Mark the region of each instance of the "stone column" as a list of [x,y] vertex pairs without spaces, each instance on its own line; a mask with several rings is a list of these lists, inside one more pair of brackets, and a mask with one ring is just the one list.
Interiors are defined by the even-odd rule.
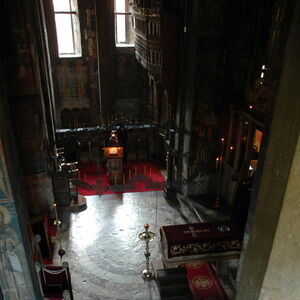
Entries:
[[191,130],[193,110],[196,66],[195,62],[197,58],[197,30],[199,7],[199,1],[186,1],[191,18],[187,24],[184,40],[184,48],[181,67],[181,71],[183,74],[180,93],[178,101],[176,119],[176,124],[179,129],[178,134],[175,139],[175,144],[177,148],[178,155],[177,160],[177,174],[178,188],[182,189],[183,195],[187,195],[187,185],[188,173]]
[[102,119],[107,121],[107,119],[111,117],[112,111],[111,105],[112,101],[113,93],[113,83],[114,73],[113,75],[114,46],[114,1],[108,0],[96,0],[96,15],[97,39],[98,61],[98,69],[99,75],[98,77],[100,105],[100,114]]
[[299,215],[299,157],[300,103],[299,99],[300,91],[300,63],[299,59],[300,47],[300,2],[293,6],[280,6],[285,12],[285,18],[290,11],[293,16],[285,20],[292,20],[285,49],[279,86],[270,120],[264,133],[262,149],[260,155],[261,162],[258,166],[257,176],[255,181],[246,230],[240,266],[238,274],[238,288],[236,300],[253,299],[296,299],[300,294],[299,285],[299,230],[300,226]]

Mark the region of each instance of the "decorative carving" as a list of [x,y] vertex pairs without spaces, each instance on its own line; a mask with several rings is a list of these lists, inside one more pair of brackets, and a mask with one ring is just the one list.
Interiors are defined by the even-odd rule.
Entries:
[[241,241],[239,240],[224,240],[222,241],[205,241],[198,243],[191,243],[186,245],[178,244],[174,245],[170,247],[170,252],[172,256],[185,256],[206,253],[219,252],[230,251],[241,250]]

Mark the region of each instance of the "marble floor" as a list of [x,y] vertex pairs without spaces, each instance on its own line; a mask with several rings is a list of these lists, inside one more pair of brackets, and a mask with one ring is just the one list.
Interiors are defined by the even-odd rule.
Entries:
[[[156,234],[156,238],[150,242],[151,260],[159,260],[161,256],[159,248],[159,228],[164,225],[179,224],[190,222],[198,222],[196,215],[180,201],[168,202],[164,199],[162,190],[157,192],[131,193],[87,197],[87,209],[81,212],[74,213],[62,208],[58,211],[59,217],[62,222],[61,233],[61,244],[66,253],[61,260],[69,263],[75,300],[84,299],[119,300],[143,300],[160,299],[155,280],[145,281],[140,275],[145,266],[145,260],[144,253],[145,243],[138,239],[138,234],[144,231],[143,225],[147,222],[150,226],[150,230]],[[60,258],[57,254],[59,239],[55,236],[54,264],[60,264]]]

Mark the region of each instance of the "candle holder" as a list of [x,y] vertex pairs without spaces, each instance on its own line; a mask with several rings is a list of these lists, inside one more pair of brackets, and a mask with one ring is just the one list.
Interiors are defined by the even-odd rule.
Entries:
[[224,143],[225,139],[223,138],[221,138],[221,152],[219,158],[218,156],[216,160],[217,178],[217,191],[216,200],[214,204],[215,209],[216,208],[220,208],[221,207],[220,202],[221,187],[222,175],[223,164],[224,156]]
[[60,226],[61,225],[61,221],[59,220],[54,220],[53,224],[57,226]]
[[61,247],[61,242],[60,244],[60,249],[58,250],[58,254],[61,258],[62,260],[62,258],[65,254],[66,253],[64,249]]
[[61,222],[58,218],[57,210],[57,206],[55,202],[53,205],[54,207],[55,215],[55,219],[53,223],[55,224],[53,225],[60,226],[61,224]]
[[62,256],[65,255],[65,251],[62,247],[61,239],[60,228],[61,222],[58,218],[57,210],[57,206],[55,202],[53,205],[54,206],[55,214],[56,220],[55,218],[54,225],[58,226],[57,227],[57,231],[60,247],[58,251],[58,254],[61,258],[62,261]]
[[140,240],[145,242],[145,244],[146,244],[144,253],[146,261],[146,267],[142,272],[142,277],[145,279],[152,279],[154,274],[152,270],[150,270],[150,266],[149,262],[150,256],[151,255],[149,249],[149,242],[154,239],[155,235],[153,232],[149,231],[149,225],[147,224],[144,225],[145,231],[141,233],[138,236]]

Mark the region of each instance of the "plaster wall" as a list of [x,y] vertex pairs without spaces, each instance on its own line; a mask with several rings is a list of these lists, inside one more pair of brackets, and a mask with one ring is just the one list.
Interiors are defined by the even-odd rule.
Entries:
[[275,238],[271,255],[263,283],[263,284],[259,300],[278,300],[283,299],[287,300],[298,299],[300,294],[300,255],[299,257],[300,249],[300,221],[299,217],[300,209],[300,204],[299,200],[300,190],[299,180],[300,176],[300,140],[299,138],[289,178],[283,205]]

